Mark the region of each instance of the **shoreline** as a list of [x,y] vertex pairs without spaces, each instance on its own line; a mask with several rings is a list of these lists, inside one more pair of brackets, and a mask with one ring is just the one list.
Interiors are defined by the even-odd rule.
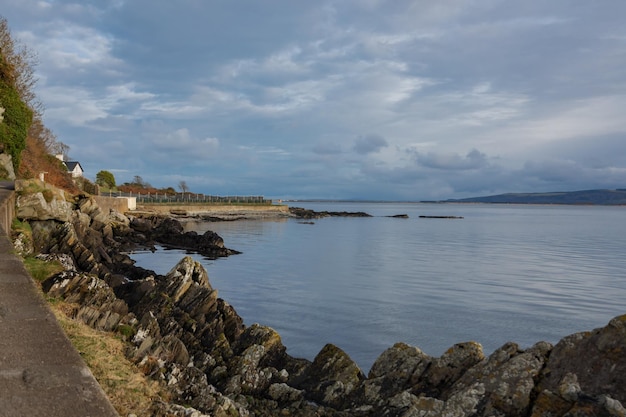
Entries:
[[289,206],[285,205],[261,205],[257,206],[251,205],[193,205],[143,204],[137,206],[137,209],[126,214],[133,216],[138,216],[146,214],[154,214],[170,216],[178,220],[187,220],[226,221],[250,219],[275,219],[292,217]]
[[[171,389],[171,402],[155,404],[165,416],[175,410],[222,415],[365,417],[385,415],[391,417],[456,415],[461,416],[526,415],[541,416],[565,416],[570,411],[589,410],[579,416],[604,415],[625,416],[626,412],[620,403],[626,401],[626,358],[618,352],[626,351],[626,315],[615,317],[606,327],[567,336],[555,345],[540,341],[526,350],[509,341],[487,357],[480,344],[472,342],[457,343],[439,357],[428,356],[417,347],[399,342],[382,352],[366,376],[346,353],[333,344],[326,344],[312,361],[290,356],[278,333],[270,327],[256,324],[246,326],[234,307],[218,297],[218,289],[212,287],[205,268],[186,256],[165,276],[135,266],[121,250],[139,244],[162,242],[196,252],[203,250],[214,256],[228,256],[232,253],[217,234],[209,231],[202,235],[184,231],[176,214],[151,211],[143,218],[101,210],[88,196],[83,196],[68,207],[70,221],[55,217],[30,218],[34,248],[41,253],[55,253],[69,261],[65,271],[49,278],[42,284],[46,295],[75,303],[68,315],[97,329],[122,334],[128,344],[127,355],[145,374],[161,380]],[[199,212],[226,216],[252,212],[256,214],[269,210],[233,210],[231,206],[208,211],[203,207]],[[291,216],[287,206],[279,206],[284,216]]]

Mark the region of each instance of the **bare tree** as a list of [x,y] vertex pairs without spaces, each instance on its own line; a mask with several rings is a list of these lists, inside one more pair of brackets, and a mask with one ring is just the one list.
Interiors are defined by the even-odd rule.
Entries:
[[182,191],[183,195],[183,197],[185,193],[189,191],[189,189],[185,181],[180,181],[178,187],[179,185],[179,189]]
[[57,141],[52,144],[52,145],[50,149],[55,155],[62,155],[64,159],[66,158],[70,149],[70,147],[62,142]]

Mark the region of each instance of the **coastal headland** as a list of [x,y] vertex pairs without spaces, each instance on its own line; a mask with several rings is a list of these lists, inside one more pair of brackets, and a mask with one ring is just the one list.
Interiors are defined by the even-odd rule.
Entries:
[[64,270],[47,278],[41,285],[48,297],[65,300],[73,306],[66,314],[101,331],[117,333],[127,341],[126,355],[147,375],[163,384],[171,395],[155,400],[150,410],[138,410],[138,414],[161,416],[386,416],[397,417],[428,416],[626,416],[626,325],[626,315],[613,318],[605,327],[567,336],[554,345],[540,341],[525,350],[512,341],[486,356],[479,342],[466,341],[453,345],[439,357],[428,356],[417,347],[400,342],[383,351],[367,374],[339,347],[328,343],[313,360],[291,357],[276,331],[261,324],[245,325],[235,308],[219,297],[202,265],[186,256],[164,276],[135,266],[126,253],[133,248],[164,244],[217,257],[234,254],[217,234],[185,232],[175,213],[142,210],[127,214],[101,208],[90,195],[67,197],[61,192],[48,192],[46,198],[39,192],[18,195],[16,217],[30,225],[32,235],[14,235],[14,247],[21,253],[29,253],[64,264]]

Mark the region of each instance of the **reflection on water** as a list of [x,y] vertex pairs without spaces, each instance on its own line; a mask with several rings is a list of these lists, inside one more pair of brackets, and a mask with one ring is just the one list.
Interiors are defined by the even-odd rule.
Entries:
[[[346,351],[366,370],[383,350],[399,340],[415,345],[429,354],[438,356],[454,343],[470,340],[481,342],[487,354],[510,340],[527,347],[541,340],[553,342],[568,334],[605,325],[614,316],[624,313],[626,262],[623,256],[626,239],[625,209],[620,207],[583,207],[408,204],[315,204],[299,205],[318,210],[365,211],[378,217],[407,213],[410,219],[374,218],[328,218],[314,220],[314,225],[301,224],[292,219],[283,221],[246,221],[187,224],[196,231],[214,230],[224,238],[226,246],[244,252],[238,255],[213,261],[197,257],[207,268],[212,284],[249,324],[256,322],[274,327],[280,334],[290,354],[312,359],[327,342],[334,343]],[[155,254],[134,254],[139,265],[165,273],[184,255],[176,251],[159,251]],[[464,216],[463,220],[419,219],[418,215],[445,215]]]

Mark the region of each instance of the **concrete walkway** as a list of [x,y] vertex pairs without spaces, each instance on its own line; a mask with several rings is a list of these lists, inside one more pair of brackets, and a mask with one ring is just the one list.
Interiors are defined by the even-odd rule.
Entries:
[[[101,417],[118,415],[80,356],[73,347],[54,317],[33,280],[26,271],[20,259],[13,254],[13,248],[7,231],[0,225],[0,417],[33,416]],[[0,207],[12,201],[13,183],[0,182]]]

